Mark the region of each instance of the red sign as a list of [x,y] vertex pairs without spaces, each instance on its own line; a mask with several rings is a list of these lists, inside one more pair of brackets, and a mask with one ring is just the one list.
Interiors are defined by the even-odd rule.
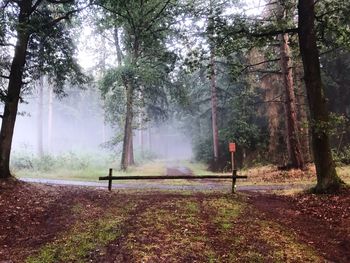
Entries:
[[234,143],[229,143],[229,151],[231,152],[235,152],[236,150],[236,144]]

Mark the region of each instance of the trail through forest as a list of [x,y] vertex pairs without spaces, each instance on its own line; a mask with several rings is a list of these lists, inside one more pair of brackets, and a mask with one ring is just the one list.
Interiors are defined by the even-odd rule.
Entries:
[[336,196],[330,195],[328,204],[324,205],[324,197],[310,195],[288,196],[281,196],[265,194],[247,194],[233,195],[224,193],[148,191],[115,191],[111,192],[83,187],[55,186],[47,186],[18,182],[0,185],[0,220],[5,223],[0,225],[0,261],[23,262],[201,262],[349,262],[350,245],[349,241],[350,211],[348,206],[350,194],[348,191]]

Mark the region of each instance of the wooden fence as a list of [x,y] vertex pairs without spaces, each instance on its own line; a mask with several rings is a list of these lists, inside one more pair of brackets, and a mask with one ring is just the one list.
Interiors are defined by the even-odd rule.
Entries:
[[239,179],[245,179],[248,177],[246,176],[241,176],[237,175],[237,170],[233,170],[232,175],[200,175],[196,176],[190,175],[151,175],[143,176],[145,175],[139,176],[135,175],[131,176],[114,176],[112,175],[113,171],[113,169],[109,169],[109,176],[99,177],[99,180],[108,180],[108,190],[111,191],[112,187],[112,181],[115,180],[166,180],[187,179],[193,180],[210,179],[231,179],[232,181],[232,193],[235,193],[236,189],[236,180]]

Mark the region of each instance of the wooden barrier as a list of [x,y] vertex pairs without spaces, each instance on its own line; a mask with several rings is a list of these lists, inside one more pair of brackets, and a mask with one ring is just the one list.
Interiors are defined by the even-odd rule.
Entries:
[[154,180],[185,179],[195,180],[202,179],[232,179],[232,193],[235,193],[236,189],[236,180],[239,179],[245,179],[248,177],[246,176],[237,176],[237,170],[233,170],[232,175],[201,175],[197,176],[187,175],[161,175],[153,176],[155,175],[139,176],[113,176],[112,174],[112,170],[110,167],[109,172],[109,176],[99,177],[99,180],[108,180],[108,190],[111,191],[112,187],[112,181],[115,180]]

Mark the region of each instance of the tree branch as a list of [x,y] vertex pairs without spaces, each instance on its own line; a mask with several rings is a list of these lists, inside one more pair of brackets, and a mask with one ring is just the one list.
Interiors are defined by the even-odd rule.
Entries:
[[66,13],[62,16],[55,19],[50,22],[51,23],[46,24],[46,26],[51,27],[63,20],[71,18],[69,17],[74,14],[82,11],[91,5],[89,3],[87,6],[73,10],[70,11]]
[[32,14],[35,10],[36,12],[37,7],[41,4],[43,0],[37,0],[31,9],[30,14]]
[[277,59],[274,59],[263,61],[253,64],[248,65],[244,67],[241,71],[241,73],[250,68],[253,67],[264,64],[272,62],[275,62],[280,61],[280,58],[275,58]]
[[10,1],[11,0],[6,0],[2,6],[0,7],[3,9],[5,9],[9,3]]
[[275,74],[279,75],[283,73],[280,71],[274,71],[270,70],[272,71],[266,70],[251,70],[246,73],[252,74],[250,73],[255,73],[270,74]]
[[161,9],[157,14],[151,21],[149,25],[146,29],[145,31],[146,31],[150,30],[157,19],[159,19],[160,16],[164,11],[171,1],[172,0],[167,0],[163,7]]
[[54,4],[63,4],[70,3],[74,3],[74,0],[45,0],[48,2]]

